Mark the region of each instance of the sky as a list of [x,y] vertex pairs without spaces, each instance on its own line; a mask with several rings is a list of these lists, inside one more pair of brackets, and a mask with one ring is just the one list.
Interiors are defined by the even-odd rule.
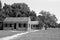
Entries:
[[60,0],[1,0],[1,1],[4,6],[4,3],[8,4],[12,5],[10,4],[17,3],[26,3],[30,8],[30,10],[34,10],[37,14],[38,15],[40,11],[41,13],[41,10],[48,11],[52,14],[55,14],[58,20],[58,23],[60,23]]

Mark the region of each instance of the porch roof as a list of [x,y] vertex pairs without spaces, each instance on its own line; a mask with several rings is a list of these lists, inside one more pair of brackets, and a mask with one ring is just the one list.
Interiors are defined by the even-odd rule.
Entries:
[[29,24],[34,24],[32,25],[36,24],[35,25],[39,24],[39,21],[30,21]]

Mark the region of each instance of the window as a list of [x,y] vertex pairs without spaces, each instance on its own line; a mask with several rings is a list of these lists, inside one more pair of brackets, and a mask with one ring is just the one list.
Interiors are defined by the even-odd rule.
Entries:
[[24,23],[24,27],[27,27],[26,23],[25,25]]
[[12,24],[10,24],[10,27],[12,27]]
[[21,24],[19,24],[19,27],[21,27]]
[[7,27],[7,24],[5,24],[5,27]]
[[14,25],[14,29],[16,29],[16,23],[12,24]]
[[36,27],[36,25],[33,25],[33,27]]

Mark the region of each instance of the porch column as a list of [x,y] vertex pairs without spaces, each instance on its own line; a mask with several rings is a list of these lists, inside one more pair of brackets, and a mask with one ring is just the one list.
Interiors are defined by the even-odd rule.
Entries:
[[28,24],[28,31],[31,31],[31,24]]
[[19,29],[19,23],[16,23],[16,29]]
[[5,31],[6,24],[7,23],[3,23],[3,28]]
[[28,29],[27,29],[29,32],[29,22],[28,25]]
[[12,30],[14,29],[14,24],[12,22],[12,25],[11,25],[13,29]]
[[31,25],[31,29],[33,29],[33,25]]
[[21,25],[22,29],[24,26],[22,23]]
[[7,27],[10,27],[10,24],[8,22]]
[[7,24],[3,23],[3,27],[5,27],[5,25]]

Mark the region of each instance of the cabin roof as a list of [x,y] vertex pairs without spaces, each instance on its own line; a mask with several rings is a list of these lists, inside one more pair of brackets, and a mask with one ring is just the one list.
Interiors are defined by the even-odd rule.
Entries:
[[29,21],[29,17],[8,17],[3,21],[6,22],[25,22]]

